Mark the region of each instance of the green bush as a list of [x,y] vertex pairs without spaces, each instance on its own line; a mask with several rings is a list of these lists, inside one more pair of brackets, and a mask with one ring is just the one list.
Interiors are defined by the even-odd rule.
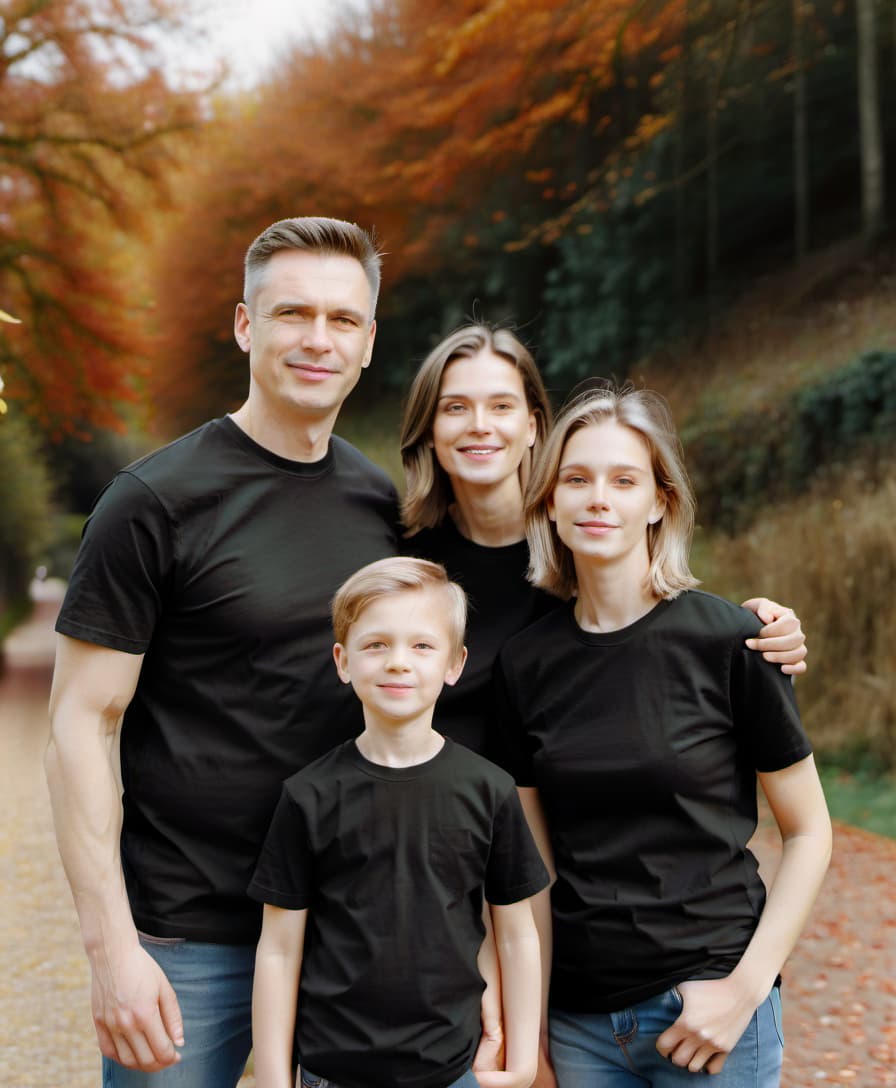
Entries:
[[816,479],[860,457],[873,478],[882,459],[892,455],[896,424],[896,352],[876,351],[863,354],[843,368],[802,389],[777,405],[719,418],[705,417],[682,429],[682,437],[700,503],[701,522],[731,533],[747,525],[762,505],[806,492]]
[[3,467],[0,477],[0,618],[0,640],[4,637],[13,623],[27,611],[29,583],[50,533],[50,481],[37,439],[23,419],[12,412],[0,420],[0,463]]

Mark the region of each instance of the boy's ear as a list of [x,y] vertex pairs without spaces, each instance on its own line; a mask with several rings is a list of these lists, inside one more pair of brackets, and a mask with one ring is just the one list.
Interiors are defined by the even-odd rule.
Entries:
[[344,645],[337,643],[333,647],[333,657],[340,680],[345,684],[350,684],[350,676],[348,668],[348,653]]
[[444,683],[449,686],[454,686],[460,678],[466,661],[468,652],[466,646],[464,646],[454,664],[446,673]]

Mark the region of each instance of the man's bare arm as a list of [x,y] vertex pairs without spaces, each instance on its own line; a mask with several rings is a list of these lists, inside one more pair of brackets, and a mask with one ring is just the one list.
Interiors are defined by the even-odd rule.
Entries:
[[120,859],[122,808],[115,758],[115,743],[123,715],[133,695],[143,658],[59,635],[50,703],[51,735],[44,760],[60,854],[71,888],[92,973],[92,1011],[101,1053],[127,1067],[153,1072],[179,1061],[176,1047],[183,1045],[182,1023],[176,996],[162,970],[141,947],[128,902]]

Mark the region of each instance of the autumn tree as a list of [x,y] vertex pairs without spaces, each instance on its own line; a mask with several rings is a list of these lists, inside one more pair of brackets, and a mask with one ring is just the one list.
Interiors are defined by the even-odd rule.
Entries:
[[59,434],[82,425],[108,427],[120,424],[122,404],[134,398],[147,355],[146,294],[140,283],[140,253],[132,240],[146,223],[145,213],[162,191],[172,159],[174,135],[192,126],[196,115],[195,93],[173,91],[162,67],[158,36],[179,26],[178,6],[165,0],[0,0],[0,306],[23,320],[0,339],[0,364],[10,398],[22,404],[47,434]]

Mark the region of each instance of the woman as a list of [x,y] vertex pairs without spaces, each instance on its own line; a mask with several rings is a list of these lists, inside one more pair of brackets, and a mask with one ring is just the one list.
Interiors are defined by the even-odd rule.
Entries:
[[[693,1072],[719,1073],[716,1088],[771,1087],[780,1083],[781,1051],[778,975],[806,920],[830,858],[830,821],[788,680],[743,645],[759,623],[742,609],[697,589],[687,561],[695,505],[665,401],[651,392],[602,390],[587,392],[562,413],[533,470],[525,505],[533,582],[567,602],[509,641],[499,660],[506,765],[516,776],[531,823],[557,873],[552,893],[553,961],[550,977],[550,1055],[560,1088],[690,1085]],[[757,775],[784,839],[783,858],[768,899],[747,842],[755,829]]]
[[[546,439],[552,416],[548,395],[531,354],[511,331],[472,323],[445,337],[425,358],[409,390],[401,433],[401,452],[407,481],[402,515],[408,538],[404,549],[410,554],[442,563],[467,591],[471,604],[467,635],[468,663],[458,684],[442,693],[436,712],[436,727],[458,741],[488,755],[492,717],[491,678],[495,658],[507,639],[557,605],[556,598],[531,585],[526,576],[529,560],[523,515],[523,493],[532,462]],[[763,598],[746,603],[771,625],[763,630],[757,649],[765,651],[788,672],[804,672],[805,640],[798,621],[791,611]]]

